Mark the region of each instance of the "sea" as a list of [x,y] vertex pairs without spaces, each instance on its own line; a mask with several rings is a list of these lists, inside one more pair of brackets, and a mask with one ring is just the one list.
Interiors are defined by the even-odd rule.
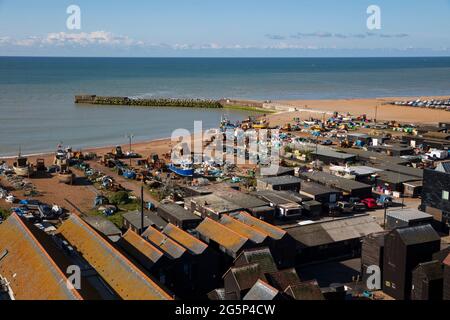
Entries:
[[145,58],[98,58],[0,57],[0,156],[15,155],[21,150],[22,154],[31,154],[55,150],[58,144],[80,148],[124,144],[128,142],[127,136],[132,135],[134,142],[170,137],[174,129],[194,130],[194,121],[203,121],[203,129],[216,127],[224,114],[233,121],[246,117],[249,112],[242,111],[175,108],[157,108],[110,106],[89,106],[73,104],[74,96],[80,94],[90,94],[114,96],[190,98],[226,98],[272,100],[303,99],[364,98],[401,96],[450,95],[450,58],[443,57],[403,58]]

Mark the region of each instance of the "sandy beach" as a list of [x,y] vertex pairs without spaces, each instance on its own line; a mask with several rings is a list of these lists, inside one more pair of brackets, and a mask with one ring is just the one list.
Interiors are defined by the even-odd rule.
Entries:
[[447,97],[385,97],[387,98],[365,99],[349,99],[327,100],[287,100],[277,101],[274,103],[300,109],[306,109],[312,111],[304,111],[281,113],[275,114],[270,117],[272,124],[278,125],[282,125],[288,121],[292,121],[293,117],[307,118],[311,116],[322,118],[324,112],[330,112],[349,113],[353,115],[358,115],[365,114],[370,118],[374,119],[377,112],[377,121],[390,121],[394,120],[403,123],[430,124],[436,124],[439,122],[450,122],[450,112],[442,110],[398,106],[387,104],[393,101],[406,101],[418,99],[432,99],[449,98]]

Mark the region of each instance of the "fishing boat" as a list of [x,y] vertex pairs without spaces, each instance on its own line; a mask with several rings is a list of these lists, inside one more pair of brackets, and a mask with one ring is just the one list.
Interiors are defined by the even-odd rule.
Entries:
[[253,128],[256,129],[268,129],[269,125],[269,124],[266,119],[262,119],[257,121],[253,124]]
[[229,129],[235,129],[236,127],[226,116],[222,116],[220,124],[220,128],[222,132],[223,132]]
[[69,184],[73,184],[73,179],[74,181],[75,176],[71,170],[69,168],[67,164],[61,164],[61,165],[58,171],[58,179],[60,183]]
[[193,164],[190,162],[183,162],[180,164],[176,164],[172,163],[168,165],[168,169],[174,173],[180,176],[185,177],[191,177],[194,175],[194,171]]
[[21,156],[20,151],[16,161],[13,165],[13,169],[16,175],[23,177],[30,177],[33,171],[32,168],[31,164],[28,163],[28,159],[25,157]]

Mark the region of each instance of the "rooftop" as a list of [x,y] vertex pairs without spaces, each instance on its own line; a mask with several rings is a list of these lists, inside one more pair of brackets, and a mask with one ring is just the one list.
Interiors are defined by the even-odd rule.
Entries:
[[[155,213],[147,211],[144,211],[144,229],[150,226],[154,226],[161,229],[167,225],[167,222],[155,214]],[[141,229],[141,212],[137,210],[135,211],[131,211],[124,214],[123,213],[123,218],[129,222],[129,223],[137,229]]]
[[139,300],[169,300],[172,298],[116,249],[78,216],[71,214],[69,218],[64,222],[59,229],[59,233],[77,250],[102,277],[122,299]]
[[162,232],[185,248],[192,254],[198,255],[203,253],[207,249],[208,245],[186,232],[172,224],[168,224]]
[[269,185],[285,185],[296,184],[300,184],[302,180],[300,178],[293,176],[288,175],[288,176],[265,177],[259,178],[257,179],[260,181]]
[[312,197],[319,195],[321,195],[331,193],[342,193],[339,190],[313,182],[306,182],[306,181],[302,183],[301,187],[300,194]]
[[431,225],[427,224],[428,225],[422,225],[411,227],[396,229],[392,232],[397,232],[404,243],[408,245],[412,245],[430,242],[436,241],[440,241],[440,237],[436,232]]
[[18,300],[81,300],[82,298],[76,290],[67,288],[67,278],[51,257],[40,244],[19,216],[14,213],[0,225],[0,273],[9,282],[14,294],[14,298]]
[[400,220],[405,221],[418,220],[429,219],[433,219],[433,216],[424,212],[411,208],[403,208],[405,209],[395,210],[391,210],[387,212],[387,216]]
[[142,235],[143,238],[148,240],[155,246],[161,250],[172,259],[179,259],[182,255],[186,253],[186,249],[170,238],[153,227],[149,226]]
[[231,216],[247,225],[251,226],[261,232],[265,234],[273,239],[278,240],[282,239],[287,233],[287,232],[280,228],[256,218],[249,214],[245,212],[239,212],[231,215]]
[[415,181],[419,181],[422,179],[415,176],[412,176],[390,171],[385,171],[377,174],[377,179],[379,179],[384,182],[397,184],[411,182]]
[[333,220],[302,225],[286,226],[284,229],[295,239],[304,246],[308,247],[317,246],[348,240],[361,238],[370,234],[383,231],[383,230],[370,215],[361,215],[352,217]]
[[244,208],[219,196],[215,194],[209,194],[209,195],[187,198],[186,197],[185,202],[192,201],[198,205],[203,206],[214,212],[219,214],[231,212],[240,210],[244,209]]
[[264,190],[260,190],[262,191],[255,192],[254,195],[258,196],[266,201],[275,205],[279,205],[291,203],[299,203],[303,202],[304,198],[304,197],[297,193],[293,193],[286,191]]
[[248,239],[235,232],[219,223],[212,220],[208,218],[205,218],[202,223],[198,226],[196,230],[203,236],[208,239],[212,240],[228,250],[232,252],[236,253],[247,243]]
[[299,277],[295,269],[293,268],[289,269],[273,272],[266,274],[266,277],[268,281],[268,283],[277,288],[284,291],[287,287],[299,284],[301,282]]
[[263,243],[267,239],[267,235],[238,220],[231,217],[227,215],[223,215],[219,222],[223,225],[237,233],[245,237],[258,244]]
[[314,172],[302,173],[302,176],[313,181],[332,187],[340,189],[349,192],[353,190],[363,189],[370,188],[371,190],[371,186],[357,181],[344,178],[323,172],[316,171]]
[[420,178],[423,178],[423,174],[424,170],[403,165],[388,163],[382,163],[377,166],[377,167],[384,170],[389,171],[395,172],[403,174]]
[[225,278],[229,272],[232,274],[240,290],[244,290],[249,289],[255,284],[257,280],[261,278],[265,280],[263,272],[259,264],[257,263],[249,264],[237,267],[232,267],[225,273],[223,277]]
[[311,281],[303,282],[294,286],[290,286],[284,291],[290,296],[297,300],[325,300],[317,281]]
[[243,300],[260,300],[264,301],[265,300],[267,301],[275,299],[279,294],[278,290],[269,285],[265,282],[261,280],[258,280],[249,291],[243,298]]
[[260,248],[245,250],[240,254],[236,260],[242,257],[247,264],[258,263],[263,273],[275,272],[278,270],[271,253],[269,248],[265,247],[266,248]]
[[351,159],[355,158],[355,155],[337,151],[337,150],[331,148],[325,147],[319,147],[316,152],[315,150],[311,153],[314,155],[323,156],[337,159],[342,160],[351,160]]
[[158,208],[158,213],[161,209],[162,210],[168,213],[169,213],[176,218],[181,221],[188,220],[201,220],[201,218],[195,215],[189,211],[178,205],[174,203],[168,203],[166,204],[160,204]]
[[123,239],[125,240],[133,247],[155,264],[163,255],[163,253],[152,245],[147,241],[136,233],[130,229],[123,235]]

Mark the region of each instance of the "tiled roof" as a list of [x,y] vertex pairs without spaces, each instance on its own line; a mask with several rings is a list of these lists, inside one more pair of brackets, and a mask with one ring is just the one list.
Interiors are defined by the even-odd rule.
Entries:
[[171,258],[176,259],[180,258],[182,255],[186,253],[186,249],[153,227],[149,226],[142,236],[154,245],[161,250]]
[[82,298],[75,289],[69,289],[66,284],[67,278],[54,261],[40,244],[20,218],[14,212],[7,220],[0,225],[0,255],[7,253],[0,261],[0,274],[8,280],[13,291],[15,299],[20,300],[81,300]]
[[303,282],[297,285],[289,286],[284,292],[292,297],[297,300],[325,300],[317,281],[311,281]]
[[189,250],[190,253],[197,255],[201,254],[207,249],[208,245],[186,232],[172,224],[169,224],[164,228],[163,233],[165,234],[178,243],[184,247]]
[[227,215],[223,215],[221,219],[220,218],[220,223],[228,228],[258,244],[263,243],[267,238],[266,234],[259,231],[254,228],[243,223]]
[[240,221],[244,223],[265,234],[273,239],[278,240],[282,239],[286,235],[286,231],[282,230],[282,229],[256,218],[245,212],[241,212],[230,215]]
[[269,283],[273,286],[279,289],[284,291],[288,286],[293,286],[298,284],[301,282],[299,277],[295,269],[291,268],[293,269],[288,269],[280,271],[273,272],[265,275]]
[[227,274],[231,273],[235,279],[238,286],[240,290],[246,290],[251,288],[255,284],[258,279],[266,280],[263,272],[259,264],[255,263],[251,263],[253,264],[249,264],[242,266],[236,267],[232,267],[227,271],[223,277],[225,278]]
[[254,249],[244,250],[236,260],[237,260],[241,257],[245,258],[245,263],[248,264],[254,263],[258,263],[264,273],[276,272],[278,270],[271,253],[269,248],[265,247],[266,248],[258,248]]
[[147,241],[135,232],[130,229],[123,235],[123,239],[125,240],[133,247],[149,259],[155,264],[163,255],[163,253],[152,245]]
[[236,253],[247,243],[248,239],[242,236],[228,228],[206,217],[201,224],[197,227],[196,231],[200,233],[203,236],[214,241],[226,249]]
[[259,279],[244,297],[243,300],[251,300],[258,301],[271,300],[275,299],[278,295],[279,291],[271,286],[265,282]]
[[72,214],[62,225],[59,229],[60,234],[75,247],[90,264],[122,299],[133,300],[168,300],[172,298],[124,256],[79,217]]

